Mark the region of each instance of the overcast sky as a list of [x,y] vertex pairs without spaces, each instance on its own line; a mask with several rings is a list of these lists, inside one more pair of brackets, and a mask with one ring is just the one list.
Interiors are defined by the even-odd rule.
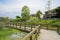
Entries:
[[[31,14],[35,14],[38,10],[41,10],[44,14],[45,9],[47,6],[47,1],[49,0],[0,0],[0,16],[7,16],[11,18],[15,18],[14,17],[21,14],[21,10],[24,5],[25,7],[25,5],[29,7],[30,11]],[[51,9],[53,9],[59,6],[60,6],[60,0],[51,0]]]

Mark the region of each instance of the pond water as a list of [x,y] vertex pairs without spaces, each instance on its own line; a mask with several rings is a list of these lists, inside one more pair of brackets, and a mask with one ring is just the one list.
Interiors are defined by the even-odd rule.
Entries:
[[[8,35],[7,34],[10,32],[11,29],[8,29],[8,28],[7,29],[5,28],[6,29],[6,32],[5,32],[5,30],[2,32],[2,31],[0,31],[0,40],[20,40],[29,33],[23,32],[19,30],[18,32],[15,33],[14,32]],[[13,31],[16,31],[16,29],[13,29]],[[8,32],[7,29],[10,31]],[[2,33],[2,36],[1,36]],[[6,33],[4,34],[4,33]],[[6,35],[5,34],[6,34]],[[5,35],[5,36],[4,35]],[[7,35],[7,36],[6,35]]]
[[28,33],[22,32],[18,32],[20,33],[12,34],[10,35],[5,37],[5,40],[20,40]]

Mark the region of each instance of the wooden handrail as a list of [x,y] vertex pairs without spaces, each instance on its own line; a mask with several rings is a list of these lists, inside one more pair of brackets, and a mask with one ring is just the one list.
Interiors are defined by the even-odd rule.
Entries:
[[3,27],[7,27],[16,29],[21,30],[25,32],[29,32],[28,33],[32,31],[34,29],[36,29],[31,26],[33,25],[30,25],[31,27],[28,26],[28,28],[25,23],[25,25],[21,25],[21,23],[15,22],[3,22],[5,23],[1,22],[0,23],[3,25],[1,26],[6,25]]
[[[33,34],[36,34],[36,36],[34,36],[34,37],[36,37],[36,40],[37,40],[37,35],[39,35],[39,32],[40,30],[39,30],[40,25],[37,26],[35,26],[35,28],[33,29],[32,26],[28,28],[29,29],[30,28],[31,31],[30,32],[28,35],[25,36],[22,40],[27,40],[28,38],[30,38],[30,40],[32,40],[33,37],[32,36],[33,36]],[[8,23],[2,23],[5,24],[6,26],[9,26],[13,28],[15,28],[16,25],[16,29],[19,29],[20,30],[21,28],[20,27],[19,28],[17,26],[20,26],[19,24],[21,23],[12,23],[12,22],[8,22]],[[23,30],[26,30],[27,28],[25,26]],[[11,26],[11,25],[13,25]],[[27,31],[29,31],[27,30]],[[12,26],[13,26],[13,27]]]
[[[32,36],[36,31],[37,33],[37,29],[38,30],[40,25],[38,26],[36,26],[34,30],[33,30],[22,39],[22,40],[26,40],[31,37],[32,37]],[[40,31],[40,30],[39,29],[39,31]],[[31,40],[32,40],[32,39],[31,38]]]

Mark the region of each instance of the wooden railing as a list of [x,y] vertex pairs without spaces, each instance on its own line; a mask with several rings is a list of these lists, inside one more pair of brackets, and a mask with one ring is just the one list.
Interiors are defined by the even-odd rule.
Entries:
[[60,36],[60,24],[42,24],[40,28],[42,29],[53,30],[55,30]]
[[[22,27],[20,23],[10,23],[12,22],[5,23],[7,22],[3,23],[4,22],[0,23],[1,26],[3,26],[3,25],[9,27],[15,28],[20,30],[27,31],[29,31],[29,33],[21,40],[37,40],[38,37],[40,32],[40,25],[32,27],[34,26],[30,25],[30,27],[25,26],[27,25],[25,25],[23,26],[22,24]],[[29,27],[30,28],[30,32],[29,29]],[[19,26],[19,27],[18,28],[18,26]],[[1,24],[2,24],[2,25],[1,25]],[[28,29],[28,30],[27,30],[27,29]]]
[[[33,30],[22,39],[23,40],[37,40],[38,37],[40,32],[40,27],[39,29],[40,26],[39,24],[39,26],[35,26],[35,29]],[[35,36],[34,37],[34,35],[35,35]]]
[[0,26],[3,27],[8,27],[13,28],[24,31],[25,32],[31,32],[34,28],[35,30],[35,26],[23,24],[19,22],[0,22]]
[[5,23],[7,22],[3,23],[3,21],[0,25],[0,26],[13,28],[26,32],[31,32],[34,28],[33,29],[32,25],[28,25],[19,23],[18,22],[12,23],[14,22],[9,22]]

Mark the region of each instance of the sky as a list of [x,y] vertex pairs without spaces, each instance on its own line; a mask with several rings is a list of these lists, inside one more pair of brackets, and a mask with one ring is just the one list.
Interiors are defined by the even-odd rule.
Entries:
[[[30,10],[30,14],[37,14],[35,13],[39,10],[43,13],[44,13],[46,8],[47,8],[47,1],[49,0],[0,0],[0,17],[4,16],[8,17],[7,16],[10,18],[15,18],[15,16],[19,15],[20,17],[21,13],[22,7],[26,5],[27,6],[28,6]],[[60,0],[51,0],[51,4],[50,2],[51,6],[50,5],[51,9],[53,9],[59,6],[60,6]]]

